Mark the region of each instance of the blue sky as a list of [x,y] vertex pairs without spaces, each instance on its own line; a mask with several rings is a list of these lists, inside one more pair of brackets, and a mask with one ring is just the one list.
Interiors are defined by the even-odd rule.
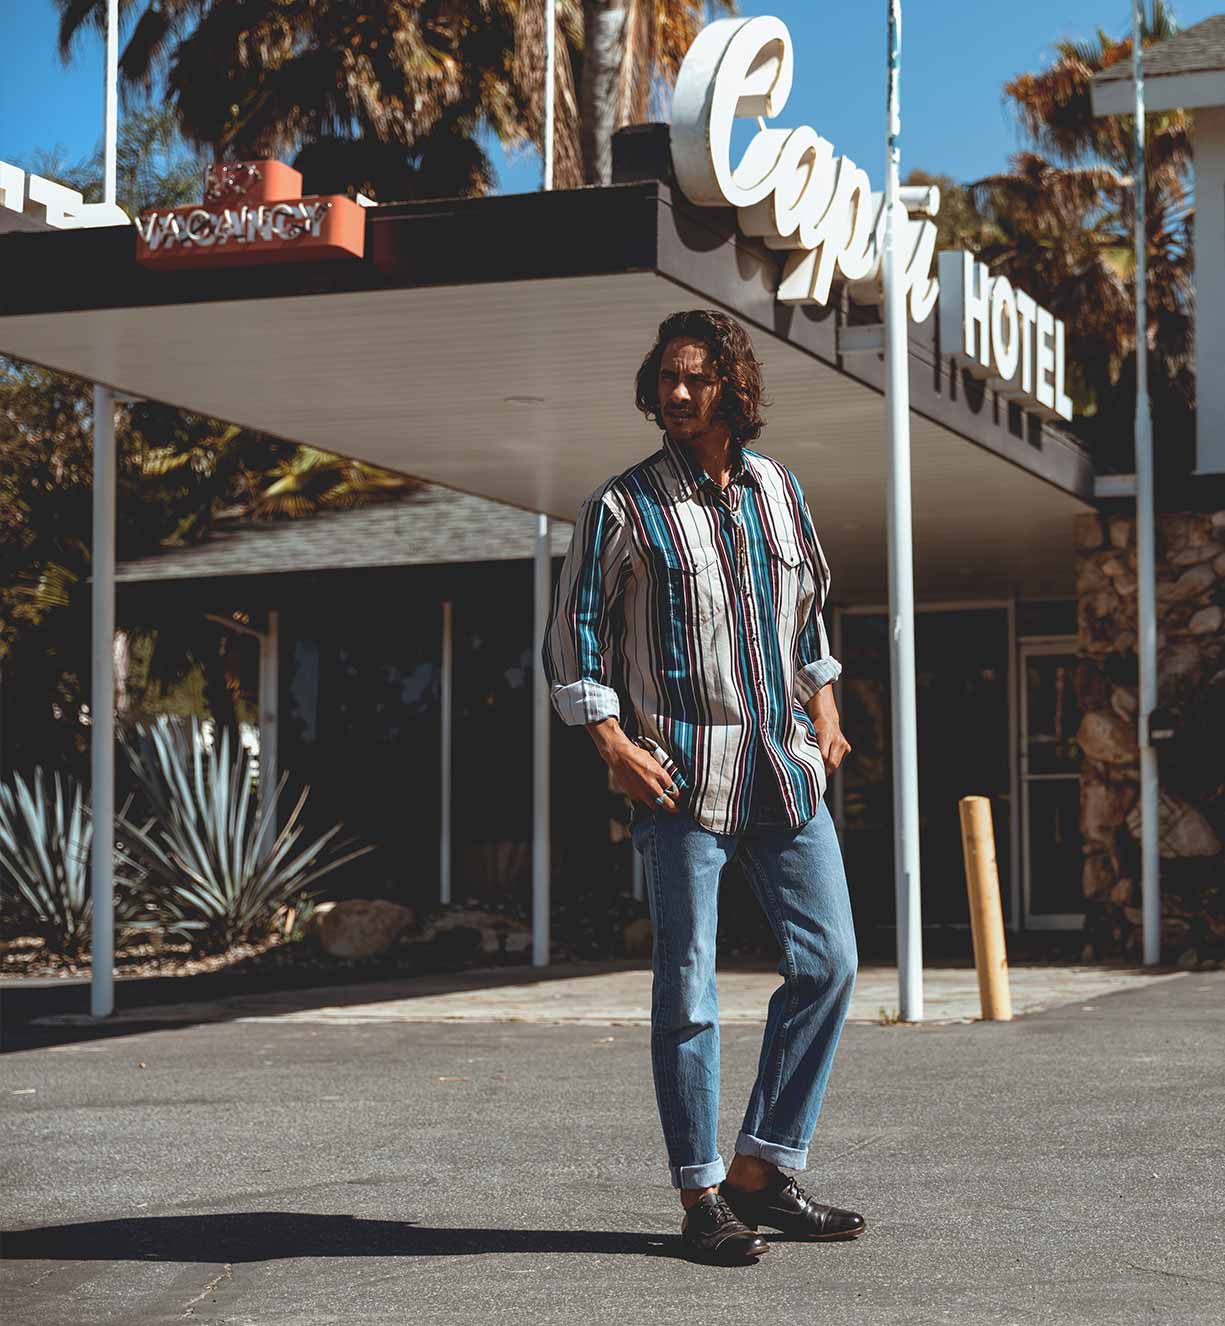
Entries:
[[[971,180],[1000,169],[1021,143],[1012,118],[1002,103],[1002,84],[1014,74],[1044,67],[1059,39],[1090,37],[1099,26],[1118,36],[1129,29],[1129,0],[1031,0],[1025,5],[985,5],[979,0],[904,0],[902,165]],[[861,0],[740,0],[743,14],[774,13],[788,23],[796,46],[796,83],[779,124],[810,124],[881,183],[883,175],[885,2]],[[69,162],[88,155],[100,140],[102,109],[102,43],[92,32],[84,35],[67,67],[56,51],[57,12],[50,0],[0,0],[0,51],[4,52],[0,91],[0,158],[25,167],[37,152],[61,149]],[[509,193],[539,187],[539,163],[534,153],[521,153],[510,161],[494,147],[500,188]],[[1184,28],[1220,10],[1225,0],[1174,0],[1174,9]]]

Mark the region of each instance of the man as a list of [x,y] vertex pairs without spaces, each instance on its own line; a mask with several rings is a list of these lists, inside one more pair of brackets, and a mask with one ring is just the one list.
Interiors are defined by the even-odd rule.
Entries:
[[[543,656],[555,708],[568,725],[584,724],[620,788],[635,801],[634,844],[643,855],[653,931],[652,1067],[671,1174],[685,1210],[682,1239],[693,1252],[722,1262],[753,1261],[768,1249],[760,1225],[810,1240],[855,1237],[866,1227],[861,1215],[813,1200],[782,1169],[803,1169],[853,986],[858,958],[843,862],[824,796],[827,775],[849,751],[829,686],[842,669],[831,656],[821,616],[830,576],[800,484],[784,466],[747,446],[762,432],[760,367],[744,328],[723,313],[700,310],[670,315],[637,375],[637,406],[664,431],[663,448],[598,489],[583,505],[558,585]],[[781,946],[783,984],[770,1000],[758,1072],[728,1171],[718,1150],[719,1034],[714,972],[719,872],[737,855]]]

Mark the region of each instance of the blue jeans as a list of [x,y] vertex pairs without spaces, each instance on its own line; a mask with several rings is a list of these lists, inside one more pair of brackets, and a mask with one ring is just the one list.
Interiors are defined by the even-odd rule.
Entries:
[[783,952],[778,969],[785,980],[770,999],[758,1071],[734,1150],[786,1168],[804,1169],[857,972],[857,951],[844,865],[832,819],[823,799],[813,817],[797,830],[787,825],[768,775],[756,785],[750,827],[735,835],[720,835],[704,828],[683,812],[650,811],[636,816],[632,841],[643,856],[653,931],[652,1067],[673,1187],[699,1188],[717,1185],[727,1172],[717,1146],[720,1050],[715,961],[719,878],[722,868],[737,854]]

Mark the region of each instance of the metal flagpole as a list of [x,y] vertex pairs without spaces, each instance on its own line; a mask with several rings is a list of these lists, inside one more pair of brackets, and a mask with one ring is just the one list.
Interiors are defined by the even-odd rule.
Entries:
[[545,71],[543,145],[543,190],[550,191],[553,185],[554,132],[555,104],[555,0],[545,0]]
[[1146,965],[1159,964],[1161,951],[1161,908],[1158,843],[1158,784],[1157,753],[1151,742],[1150,719],[1157,702],[1153,440],[1147,380],[1146,222],[1146,169],[1142,38],[1143,0],[1133,0],[1133,76],[1135,92],[1134,135],[1136,354],[1135,465],[1136,469],[1139,698],[1138,731],[1141,787],[1141,872],[1143,960]]
[[898,271],[900,126],[899,90],[901,35],[900,0],[888,0],[888,81],[885,221],[882,262],[884,301],[886,390],[890,459],[887,499],[893,758],[895,801],[895,876],[900,1019],[910,1022],[922,1021],[923,1009],[916,704],[914,677],[914,627],[908,367],[908,327],[905,290]]
[[[91,724],[91,794],[93,819],[91,869],[91,1012],[94,1017],[108,1017],[114,1010],[113,966],[114,954],[113,857],[114,829],[114,666],[116,471],[113,391],[107,386],[95,385],[93,396],[93,525],[91,559],[92,662],[90,714]],[[104,203],[116,204],[118,17],[118,0],[109,0],[107,11],[104,107]]]

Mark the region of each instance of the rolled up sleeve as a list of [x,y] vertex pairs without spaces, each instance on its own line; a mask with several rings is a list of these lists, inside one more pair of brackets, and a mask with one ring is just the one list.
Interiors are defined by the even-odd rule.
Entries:
[[610,683],[611,618],[621,587],[621,572],[626,550],[624,525],[604,490],[587,499],[580,512],[556,588],[552,610],[541,655],[554,708],[564,723],[574,726],[620,717],[620,699]]
[[819,541],[807,502],[800,493],[802,537],[815,587],[809,616],[798,638],[795,684],[795,698],[805,706],[822,687],[836,680],[841,674],[843,665],[832,655],[822,615],[830,584],[830,572]]

